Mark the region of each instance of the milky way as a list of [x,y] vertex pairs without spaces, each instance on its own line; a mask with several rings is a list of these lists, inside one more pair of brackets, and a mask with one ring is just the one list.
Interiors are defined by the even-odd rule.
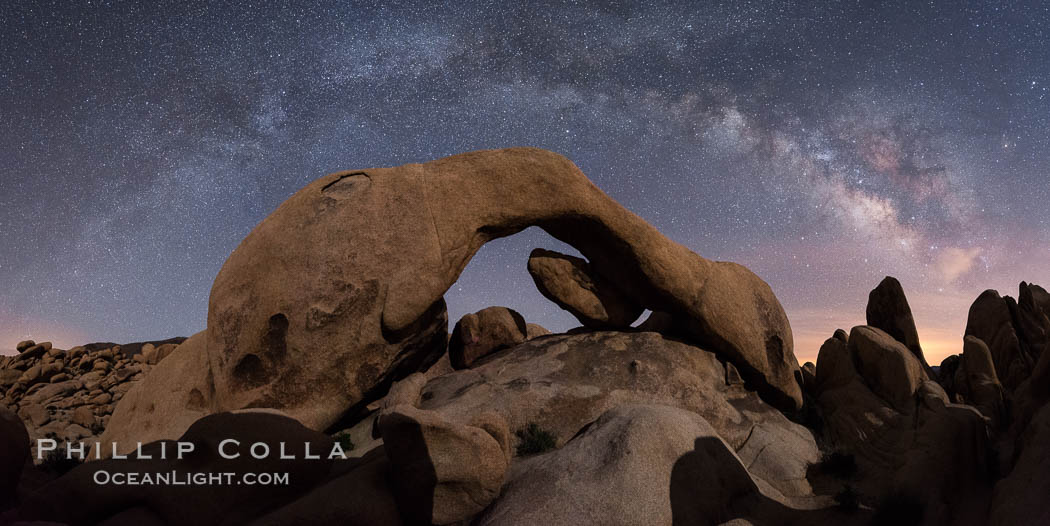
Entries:
[[[898,276],[908,292],[931,363],[959,350],[968,304],[986,287],[1013,294],[1020,280],[1050,283],[1050,180],[1050,11],[1038,2],[961,4],[957,2],[759,3],[629,5],[484,2],[411,4],[313,3],[308,7],[272,3],[180,2],[160,10],[147,3],[11,2],[0,8],[0,350],[26,337],[68,345],[100,340],[122,342],[190,334],[204,327],[210,284],[226,257],[251,228],[298,188],[329,171],[424,161],[468,150],[524,145],[548,148],[572,158],[602,189],[672,238],[706,257],[744,263],[769,282],[791,317],[799,360],[814,359],[817,345],[836,329],[862,323],[867,292],[886,275]],[[507,305],[551,329],[567,330],[574,320],[538,295],[524,267],[534,246],[566,249],[541,231],[532,230],[485,246],[447,296],[451,319],[492,304]]]

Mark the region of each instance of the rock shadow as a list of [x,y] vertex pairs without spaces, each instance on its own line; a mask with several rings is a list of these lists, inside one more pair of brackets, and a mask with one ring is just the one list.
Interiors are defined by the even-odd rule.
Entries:
[[867,513],[862,510],[852,512],[831,508],[812,510],[794,509],[763,495],[746,469],[723,441],[714,437],[700,437],[695,440],[694,450],[681,456],[674,464],[670,478],[670,496],[672,512],[672,525],[677,526],[697,526],[721,524],[736,519],[745,519],[757,525],[865,524],[868,520]]

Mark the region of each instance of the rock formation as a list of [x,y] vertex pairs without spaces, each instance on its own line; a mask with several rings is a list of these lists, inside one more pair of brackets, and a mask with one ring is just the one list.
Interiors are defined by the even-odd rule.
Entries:
[[[634,509],[622,517],[626,524],[671,524],[673,520],[749,518],[762,521],[778,516],[784,524],[811,524],[813,520],[861,525],[868,515],[838,511],[829,494],[818,494],[807,480],[807,470],[821,458],[814,434],[769,405],[738,381],[725,381],[735,367],[720,361],[718,354],[650,332],[609,332],[549,335],[506,348],[470,368],[435,375],[417,373],[393,384],[387,396],[369,406],[373,412],[358,424],[368,431],[351,437],[378,436],[378,441],[354,440],[351,460],[235,463],[202,454],[183,460],[102,460],[78,468],[27,497],[17,511],[20,518],[78,523],[122,520],[158,524],[386,524],[478,522],[515,524],[546,515],[556,524],[573,522],[593,511],[596,521],[622,512],[613,502]],[[205,452],[229,436],[245,444],[260,441],[309,442],[314,451],[327,451],[333,440],[276,413],[209,414],[190,424],[178,440],[195,442]],[[106,486],[101,493],[90,477],[98,468],[112,472],[291,471],[297,485],[254,493],[240,487],[164,487]],[[532,427],[552,437],[549,451],[525,452],[532,439],[521,431]],[[179,363],[202,338],[190,338],[155,370]],[[553,493],[534,491],[562,480],[574,484]],[[626,497],[636,493],[648,504],[632,507]],[[58,497],[69,505],[56,510],[44,503]],[[564,465],[589,466],[593,471],[564,472]],[[540,498],[552,498],[542,507],[522,513]],[[618,495],[605,510],[595,508],[600,501]],[[160,442],[143,447],[147,454],[157,454]],[[126,396],[141,396],[140,383]],[[573,502],[592,502],[585,508],[574,507]]]
[[928,379],[920,363],[904,346],[887,334],[873,327],[860,326],[854,328],[850,333],[847,346],[858,373],[862,376],[873,392],[888,402],[899,411],[909,411],[915,404],[914,395],[922,382]]
[[[536,225],[580,250],[596,275],[616,284],[639,305],[676,315],[692,341],[730,360],[748,383],[778,408],[797,409],[802,404],[788,320],[768,285],[741,265],[707,260],[675,243],[604,194],[564,157],[540,149],[517,148],[467,153],[423,164],[350,171],[325,176],[304,187],[261,222],[229,257],[212,286],[202,366],[182,370],[181,384],[199,386],[202,397],[170,397],[151,406],[122,407],[130,421],[148,417],[146,409],[168,415],[213,412],[248,407],[277,407],[314,429],[326,429],[350,411],[381,396],[393,381],[433,364],[445,351],[446,316],[442,296],[483,243]],[[177,437],[179,425],[163,430],[158,436]],[[327,360],[310,359],[320,352]]]
[[755,524],[788,524],[847,523],[857,519],[830,507],[830,498],[804,499],[788,497],[748,471],[747,464],[703,417],[682,409],[658,405],[622,405],[605,412],[563,448],[549,454],[523,460],[508,480],[502,496],[475,522],[482,525],[671,524],[719,524],[740,518]]
[[[986,475],[988,464],[983,420],[971,407],[950,405],[941,387],[927,378],[920,362],[908,349],[885,333],[872,327],[854,327],[846,342],[837,337],[829,338],[821,349],[817,364],[817,394],[823,417],[825,439],[836,449],[856,457],[861,476],[856,485],[873,506],[896,491],[905,491],[922,504],[930,524],[958,524],[960,519],[987,501],[989,481]],[[959,495],[969,495],[965,512],[953,504]]]
[[[1044,498],[1050,482],[1046,469],[1047,450],[1042,435],[1042,415],[1050,399],[1050,353],[1042,352],[1050,343],[1050,329],[1044,309],[1046,295],[1042,288],[1022,282],[1018,302],[990,290],[980,295],[970,310],[962,354],[946,358],[939,367],[939,384],[928,379],[917,356],[904,350],[908,337],[895,339],[873,327],[856,327],[848,337],[839,331],[825,342],[818,355],[815,384],[827,445],[855,456],[859,472],[856,486],[864,497],[875,495],[916,512],[922,524],[1036,524],[1048,516]],[[887,315],[872,315],[872,303],[906,305],[893,282],[886,281],[872,293],[868,319],[890,328]],[[1011,380],[999,383],[1005,371]]]
[[812,434],[760,400],[758,396],[741,385],[727,385],[725,367],[715,354],[653,333],[596,332],[570,335],[554,335],[524,343],[505,351],[477,367],[434,378],[423,387],[420,408],[439,412],[454,421],[468,425],[475,414],[488,411],[500,414],[515,431],[533,424],[551,433],[557,444],[562,444],[607,410],[624,403],[657,404],[679,407],[701,414],[755,470],[768,470],[772,474],[769,482],[788,495],[805,494],[810,491],[804,480],[805,467],[819,456]]
[[478,312],[466,315],[457,322],[450,338],[448,348],[449,359],[454,369],[470,368],[476,360],[499,350],[524,342],[528,337],[528,328],[524,319],[519,313],[505,307],[489,307]]
[[1020,453],[1009,475],[1003,478],[995,487],[989,523],[996,526],[1050,523],[1050,507],[1047,503],[1047,495],[1050,495],[1050,404],[1044,404],[1036,415],[1024,428],[1024,435]]
[[534,249],[530,255],[528,263],[528,270],[539,290],[544,296],[570,312],[586,327],[597,329],[612,329],[629,327],[643,312],[643,307],[632,300],[612,284],[595,274],[585,260],[543,249]]
[[1003,298],[994,290],[987,290],[980,295],[970,308],[965,333],[983,341],[989,348],[999,379],[1008,390],[1013,390],[1030,374],[1032,363],[1031,358],[1023,350],[1013,322],[1011,311],[1016,309],[1016,302],[1010,297]]
[[408,405],[398,405],[384,412],[379,422],[385,450],[397,475],[393,485],[395,494],[405,519],[412,523],[445,525],[469,519],[482,511],[499,495],[510,460],[510,438],[506,422],[496,413],[480,413],[473,425],[456,424],[431,411],[424,411]]
[[[118,405],[100,438],[100,444],[118,444],[118,452],[124,453],[133,448],[136,442],[146,443],[181,436],[193,422],[211,413],[209,399],[213,396],[207,374],[208,364],[205,352],[206,334],[202,332],[194,335],[177,347],[171,355],[156,366],[148,382],[139,382],[132,385]],[[101,453],[106,456],[112,455],[112,446]]]
[[[91,357],[78,371],[50,365],[65,351],[50,349],[5,359],[40,373],[28,388],[9,389],[15,409],[40,392],[54,403],[81,396],[62,385],[96,372],[131,385],[121,402],[134,410],[113,415],[102,439],[133,432],[159,440],[171,428],[206,452],[224,439],[310,444],[315,454],[347,439],[350,459],[230,461],[202,453],[186,459],[94,460],[44,485],[36,467],[15,468],[30,448],[17,420],[0,437],[13,437],[12,458],[3,467],[18,481],[18,506],[0,515],[0,521],[125,524],[511,524],[602,522],[626,524],[927,524],[931,525],[1024,524],[1045,519],[1047,487],[1046,408],[1050,406],[1050,353],[1041,353],[1013,391],[998,384],[992,351],[977,336],[966,336],[962,355],[945,361],[940,376],[952,395],[929,377],[915,353],[885,331],[867,325],[837,332],[822,345],[816,362],[799,370],[808,407],[786,415],[763,401],[726,357],[675,336],[676,323],[655,324],[672,333],[635,329],[583,331],[527,338],[528,325],[503,308],[485,309],[516,330],[513,340],[456,371],[448,362],[394,381],[384,396],[362,407],[352,426],[330,438],[270,409],[215,414],[202,402],[197,412],[163,410],[209,399],[209,383],[182,383],[203,367],[207,334],[201,333],[162,353],[150,345],[129,359],[122,350],[105,347],[77,350]],[[289,472],[297,484],[276,487],[99,486],[90,478],[99,468],[111,472]],[[1031,330],[1012,325],[1023,353],[1041,349]],[[69,428],[89,421],[88,406],[80,404],[62,414]],[[1017,304],[1032,321],[1043,313],[1034,293]],[[149,373],[154,382],[137,381],[131,371],[169,353]],[[144,446],[146,454],[156,454],[168,441]],[[38,379],[71,374],[55,383]],[[501,327],[488,321],[477,327]]]
[[4,390],[3,403],[24,422],[31,440],[50,437],[59,439],[92,441],[100,436],[110,419],[116,403],[141,379],[176,348],[176,343],[159,342],[121,346],[114,344],[93,344],[66,350],[53,347],[49,341],[39,344],[27,340],[18,345],[23,351],[18,355],[0,358],[0,389]]
[[888,276],[874,289],[870,292],[866,310],[867,325],[881,329],[892,337],[906,346],[917,358],[928,376],[932,376],[932,372],[923,354],[913,316],[900,282],[895,278]]
[[[1,358],[0,480],[10,501],[0,507],[0,523],[325,525],[330,524],[921,524],[933,526],[1040,523],[1050,519],[1045,501],[1050,485],[1050,294],[1023,282],[1017,300],[987,291],[971,307],[962,354],[945,360],[935,375],[923,358],[915,323],[900,283],[888,277],[868,296],[867,324],[836,332],[821,346],[816,362],[798,367],[787,317],[767,285],[740,265],[706,260],[664,237],[597,189],[567,159],[540,149],[513,149],[465,154],[423,164],[334,174],[309,184],[256,227],[227,261],[212,287],[207,329],[184,341],[125,346],[95,345],[64,351],[46,343],[20,342],[17,356]],[[553,335],[505,307],[491,307],[459,319],[450,337],[443,296],[481,244],[535,225],[576,247],[586,259],[535,250],[528,267],[543,294],[578,317],[585,327]],[[102,458],[71,469],[57,454],[39,466],[26,462],[31,438],[92,439],[100,436],[100,457],[142,446],[145,459]],[[97,484],[99,471],[112,474],[288,473],[287,484]],[[241,448],[270,443],[269,456],[216,454],[231,439]],[[186,457],[172,456],[176,439],[195,447]],[[653,314],[635,329],[629,326],[645,308]]]
[[965,336],[961,364],[958,370],[962,373],[961,381],[955,382],[956,389],[963,399],[968,401],[990,420],[992,427],[998,428],[1005,415],[1004,396],[1004,390],[998,379],[990,352],[986,344],[975,336]]

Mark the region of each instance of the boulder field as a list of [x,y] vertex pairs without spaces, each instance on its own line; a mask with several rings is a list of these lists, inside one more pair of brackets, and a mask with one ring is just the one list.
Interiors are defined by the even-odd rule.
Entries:
[[[346,171],[322,177],[300,190],[255,228],[226,261],[211,290],[207,329],[184,340],[127,345],[95,344],[66,351],[30,341],[17,345],[18,355],[1,359],[0,456],[0,524],[219,525],[607,524],[611,525],[1038,524],[1050,520],[1050,351],[1050,294],[1024,282],[1016,301],[988,290],[973,303],[959,355],[929,367],[902,284],[888,277],[869,294],[865,325],[837,331],[821,346],[816,363],[797,364],[789,321],[769,286],[741,265],[707,260],[670,240],[600,191],[566,158],[540,149],[515,148],[463,154],[422,164]],[[536,248],[523,264],[544,296],[577,318],[583,327],[555,335],[506,307],[492,306],[457,319],[450,334],[443,296],[482,244],[536,225],[577,249],[583,258]],[[262,473],[288,476],[284,484],[99,484],[99,472],[110,478],[156,473],[184,481],[204,473],[227,473],[235,482]],[[75,460],[67,442],[100,442],[86,461]],[[41,438],[65,446],[44,457],[33,448]]]

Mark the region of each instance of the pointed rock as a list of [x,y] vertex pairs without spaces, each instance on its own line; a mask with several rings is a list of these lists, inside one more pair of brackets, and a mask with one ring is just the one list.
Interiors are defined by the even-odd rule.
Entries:
[[870,292],[866,312],[867,325],[881,329],[898,341],[904,344],[916,357],[922,365],[928,376],[932,376],[932,370],[926,361],[921,347],[914,319],[904,291],[899,281],[895,278],[887,276],[877,287]]
[[815,385],[817,394],[825,390],[845,385],[854,379],[858,375],[848,350],[844,331],[837,330],[834,336],[825,341],[819,351],[815,371]]
[[989,349],[997,375],[1002,384],[1008,391],[1012,391],[1029,376],[1033,364],[1027,355],[1022,351],[1021,344],[1014,326],[1011,310],[1012,299],[1001,297],[996,290],[986,290],[974,301],[969,310],[965,335],[972,335],[983,341]]

